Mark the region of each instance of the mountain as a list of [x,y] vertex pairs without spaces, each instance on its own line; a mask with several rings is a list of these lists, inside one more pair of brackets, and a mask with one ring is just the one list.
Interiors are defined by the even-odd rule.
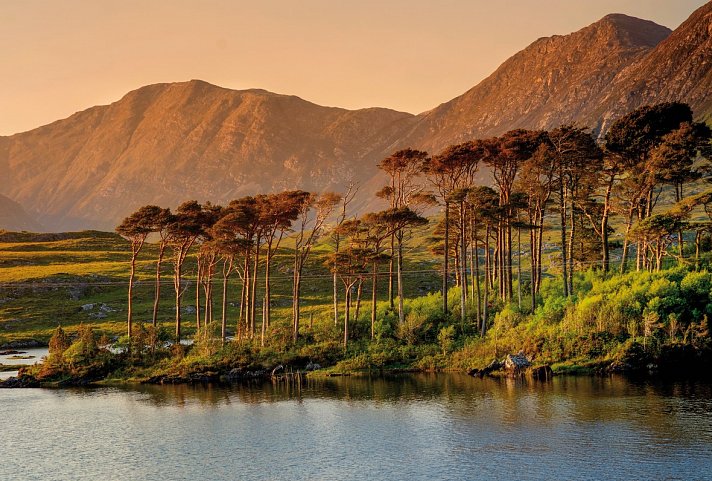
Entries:
[[373,174],[362,166],[372,165],[397,141],[400,123],[412,119],[413,115],[378,108],[353,111],[318,106],[293,96],[279,95],[259,90],[236,91],[222,88],[200,81],[151,85],[131,92],[111,105],[92,108],[35,130],[0,139],[0,169],[9,173],[9,179],[0,187],[3,193],[29,207],[49,229],[74,229],[91,226],[111,230],[121,218],[139,206],[148,203],[175,206],[179,201],[194,198],[222,203],[241,195],[292,188],[321,190],[340,186],[351,180],[362,181]]
[[494,73],[464,94],[421,115],[415,127],[404,139],[404,145],[416,145],[430,151],[437,151],[450,144],[473,138],[498,135],[515,128],[545,129],[586,119],[586,108],[613,80],[620,71],[648,53],[670,34],[670,30],[652,22],[618,14],[612,14],[589,26],[569,35],[541,38],[503,63]]
[[0,172],[7,173],[0,192],[21,204],[48,229],[112,228],[125,216],[144,203],[173,206],[186,199],[223,203],[237,196],[292,188],[342,190],[351,180],[361,184],[356,206],[362,210],[379,206],[373,194],[385,183],[375,164],[398,148],[411,147],[436,152],[450,144],[478,137],[497,135],[514,128],[549,128],[573,122],[602,133],[618,115],[649,103],[676,99],[690,103],[699,119],[712,115],[712,40],[712,1],[696,11],[674,32],[652,22],[614,13],[576,32],[539,39],[503,63],[493,74],[459,97],[417,116],[382,108],[351,110],[319,106],[301,99],[259,90],[232,91],[200,81],[143,86],[113,104],[94,107],[32,131],[0,138]]
[[15,231],[36,231],[41,230],[41,226],[25,212],[21,205],[5,196],[0,195],[0,230]]
[[668,101],[683,101],[690,105],[699,119],[712,120],[712,1],[697,10],[667,38],[648,54],[640,58],[617,74],[609,86],[596,101],[586,116],[590,119],[599,119],[603,122],[609,122],[622,114],[646,104]]

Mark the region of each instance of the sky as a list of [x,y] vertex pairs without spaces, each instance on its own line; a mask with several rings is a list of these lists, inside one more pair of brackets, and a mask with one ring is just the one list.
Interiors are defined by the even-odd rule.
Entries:
[[224,87],[236,89],[260,88],[283,94],[293,94],[318,104],[354,109],[377,106],[415,113],[426,111],[465,92],[495,70],[507,58],[540,37],[571,33],[611,13],[623,13],[656,22],[674,29],[706,1],[702,0],[337,0],[101,0],[0,0],[0,136],[26,131],[96,105],[112,103],[130,91],[148,84],[199,79]]

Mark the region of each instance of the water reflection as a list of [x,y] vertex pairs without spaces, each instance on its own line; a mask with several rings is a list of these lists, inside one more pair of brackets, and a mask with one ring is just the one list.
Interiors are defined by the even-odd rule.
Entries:
[[[0,392],[0,418],[12,420],[3,431],[7,442],[1,479],[150,479],[166,476],[166,466],[172,467],[168,479],[324,480],[407,480],[616,479],[709,479],[712,468],[712,389],[709,384],[632,382],[622,378],[558,377],[547,383],[472,378],[464,375],[419,374],[409,375],[307,379],[298,384],[262,382],[228,386],[203,385],[59,390],[29,390]],[[67,459],[59,466],[50,460]]]

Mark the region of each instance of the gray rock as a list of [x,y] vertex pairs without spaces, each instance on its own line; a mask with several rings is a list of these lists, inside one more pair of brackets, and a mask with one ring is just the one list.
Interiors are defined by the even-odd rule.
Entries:
[[321,365],[317,363],[314,363],[310,362],[306,365],[305,370],[308,371],[313,371],[321,369]]
[[505,369],[516,372],[519,372],[531,366],[530,360],[526,358],[522,352],[515,355],[511,354],[507,355],[504,361],[504,365]]
[[95,305],[93,303],[89,303],[81,306],[82,311],[89,311],[93,310]]

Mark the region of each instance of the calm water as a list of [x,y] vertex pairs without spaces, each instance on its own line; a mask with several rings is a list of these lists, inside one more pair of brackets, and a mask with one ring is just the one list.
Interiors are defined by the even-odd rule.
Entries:
[[0,390],[0,480],[411,480],[712,480],[712,387],[704,384],[636,384],[617,378],[558,378],[547,384],[530,384],[507,381],[479,380],[457,375],[408,375],[384,379],[345,378],[311,381],[299,387],[270,384],[232,387],[145,387],[134,390],[107,388],[92,390]]

